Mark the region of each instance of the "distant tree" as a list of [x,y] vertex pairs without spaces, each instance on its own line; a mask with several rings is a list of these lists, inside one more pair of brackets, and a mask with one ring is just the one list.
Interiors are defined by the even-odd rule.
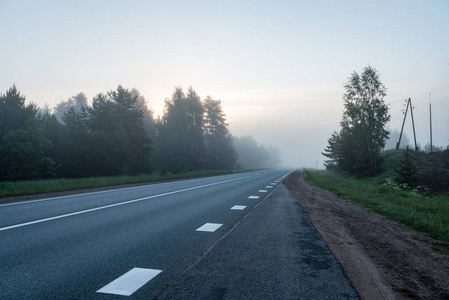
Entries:
[[49,140],[45,139],[38,124],[38,119],[31,118],[26,121],[25,129],[10,130],[7,134],[3,136],[0,148],[0,164],[2,172],[1,180],[25,180],[52,177],[56,174],[56,163],[49,157],[45,155],[46,151],[51,148],[52,144]]
[[271,166],[269,166],[270,158],[269,154],[266,148],[262,143],[259,147],[258,155],[260,160],[262,161],[262,164],[259,166],[262,168],[267,168]]
[[27,105],[25,103],[26,98],[18,91],[15,85],[7,90],[5,94],[0,94],[0,137],[4,136],[8,131],[12,130],[23,129],[27,128],[26,122],[31,118],[36,118],[38,110],[35,104],[31,103]]
[[269,159],[268,162],[267,167],[272,168],[273,168],[277,167],[280,163],[281,162],[280,157],[280,151],[277,147],[270,145],[271,146],[267,146],[266,151],[267,149]]
[[144,114],[139,104],[138,96],[132,94],[129,90],[119,86],[116,90],[108,92],[106,95],[100,94],[93,99],[92,107],[87,108],[86,114],[88,121],[88,126],[93,136],[96,153],[94,160],[98,162],[103,172],[111,175],[120,174],[135,174],[150,171],[151,151],[151,142],[144,128],[143,121]]
[[78,93],[78,94],[70,98],[66,101],[62,101],[57,104],[54,108],[54,113],[58,120],[61,121],[64,114],[65,113],[71,108],[75,109],[75,111],[80,111],[83,107],[87,107],[88,103],[87,102],[87,98],[84,93]]
[[[396,145],[399,140],[400,132],[397,130],[388,131],[390,132],[390,134],[388,139],[386,142],[385,149],[387,150],[396,148]],[[407,136],[405,132],[402,133],[400,148],[403,149],[405,149],[409,144],[410,146],[410,141]]]
[[0,180],[21,180],[52,177],[56,171],[56,164],[51,158],[47,156],[47,152],[51,147],[51,141],[45,138],[42,133],[37,115],[38,110],[34,104],[25,104],[25,96],[21,95],[15,85],[4,94],[0,94]]
[[206,157],[206,167],[216,169],[227,169],[232,167],[236,160],[236,154],[232,144],[232,137],[229,132],[227,127],[228,125],[225,118],[226,115],[223,113],[220,100],[214,100],[209,96],[203,101],[204,115],[203,127],[205,143]]
[[340,146],[341,148],[340,136],[338,132],[334,131],[331,136],[328,140],[328,146],[323,150],[325,151],[321,154],[329,159],[325,160],[324,164],[327,169],[332,170],[338,170],[339,161],[340,157]]
[[61,144],[65,137],[63,132],[64,126],[57,119],[55,115],[51,113],[49,109],[45,109],[40,111],[39,116],[40,126],[42,133],[44,137],[52,142],[52,146],[46,153],[56,162],[57,162],[56,166],[58,173],[53,172],[51,176],[56,177],[62,175],[59,173],[61,170],[61,156],[66,150],[61,148]]
[[192,87],[189,87],[186,97],[186,115],[188,135],[188,141],[190,145],[190,150],[186,156],[191,158],[187,162],[190,169],[199,169],[204,166],[204,162],[205,148],[203,134],[203,123],[204,111],[202,103],[199,95],[194,91]]
[[[344,110],[342,120],[340,123],[341,129],[339,133],[338,148],[333,145],[329,144],[326,153],[329,157],[338,158],[338,168],[343,171],[353,175],[362,176],[368,176],[376,174],[380,171],[382,161],[381,156],[382,150],[385,146],[389,133],[385,128],[386,124],[390,119],[388,108],[383,99],[386,95],[386,87],[380,82],[378,72],[370,66],[363,69],[361,76],[355,72],[352,73],[348,83],[344,86],[346,90],[344,97]],[[328,142],[335,142],[335,138],[331,138]],[[338,150],[338,153],[328,152]]]
[[160,167],[170,168],[176,171],[183,170],[193,170],[202,168],[204,165],[204,151],[205,149],[203,135],[203,107],[200,98],[192,88],[190,87],[186,96],[180,87],[175,89],[171,99],[166,99],[165,104],[164,113],[157,126],[159,150],[158,155]]
[[424,146],[423,151],[427,153],[436,152],[441,152],[445,149],[441,146],[434,145],[433,144],[431,148],[430,143],[428,143]]
[[263,145],[258,145],[257,141],[251,136],[244,136],[240,137],[234,137],[233,141],[233,145],[237,153],[238,158],[236,163],[246,169],[252,169],[267,168],[269,163],[269,155],[267,151]]
[[143,124],[149,138],[153,143],[156,139],[157,134],[156,130],[156,126],[154,116],[154,111],[150,108],[149,108],[145,99],[143,95],[141,95],[137,89],[133,88],[131,92],[133,96],[137,97],[138,104],[141,109],[143,113]]
[[104,171],[104,167],[101,160],[102,148],[98,148],[98,145],[89,126],[89,121],[87,111],[83,107],[80,112],[76,108],[72,107],[62,115],[62,120],[63,124],[56,147],[57,151],[56,159],[62,166],[60,173],[65,177],[82,177],[102,175],[111,175]]

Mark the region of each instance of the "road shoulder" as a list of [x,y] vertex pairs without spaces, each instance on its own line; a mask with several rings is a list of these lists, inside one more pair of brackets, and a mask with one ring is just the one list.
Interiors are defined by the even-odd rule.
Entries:
[[330,193],[307,182],[300,172],[293,172],[285,183],[295,196],[311,221],[320,233],[335,256],[340,262],[349,278],[362,299],[408,299],[412,298],[427,299],[449,299],[449,256],[432,250],[417,233],[412,232],[387,219],[368,211],[360,206],[345,202]]
[[306,216],[295,198],[285,186],[281,184],[278,188],[244,219],[224,238],[196,265],[190,269],[167,289],[160,297],[164,299],[358,299],[358,296],[339,264],[319,234]]

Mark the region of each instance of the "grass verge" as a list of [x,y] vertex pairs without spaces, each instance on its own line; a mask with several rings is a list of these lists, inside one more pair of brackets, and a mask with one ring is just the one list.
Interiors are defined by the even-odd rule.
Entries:
[[[316,185],[331,192],[343,200],[361,205],[371,210],[408,226],[433,239],[444,241],[444,248],[449,249],[449,216],[449,195],[423,196],[411,191],[397,190],[389,186],[384,185],[379,178],[359,179],[344,176],[327,171],[316,171],[308,170],[307,180]],[[437,247],[442,247],[441,242]]]
[[158,175],[160,174],[145,174],[133,176],[121,176],[99,177],[72,179],[63,179],[41,180],[29,181],[7,182],[0,182],[0,198],[38,194],[94,188],[140,183],[146,183],[179,179],[184,179],[207,176],[230,174],[233,171],[196,171],[194,172],[189,172],[174,174]]

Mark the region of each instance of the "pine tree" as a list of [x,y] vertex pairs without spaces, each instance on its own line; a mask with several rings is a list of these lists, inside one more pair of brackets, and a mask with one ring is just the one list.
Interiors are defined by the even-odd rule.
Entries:
[[222,110],[221,104],[221,100],[214,100],[209,96],[203,101],[204,115],[203,127],[206,152],[206,167],[217,169],[227,169],[232,167],[236,160],[236,154],[232,144],[232,138],[228,130],[225,115]]
[[397,183],[406,184],[412,188],[416,187],[418,181],[417,172],[414,159],[413,153],[407,145],[407,149],[403,152],[403,156],[398,166],[395,170],[398,175],[396,179]]
[[191,87],[186,95],[179,86],[173,93],[171,99],[165,99],[165,105],[164,114],[157,125],[159,144],[158,155],[160,163],[160,167],[166,168],[170,168],[175,171],[201,169],[204,165],[204,154],[205,148],[203,134],[203,107],[200,98]]
[[328,145],[322,154],[323,155],[329,159],[325,160],[324,164],[327,169],[332,170],[338,170],[339,166],[340,150],[341,145],[340,142],[340,136],[338,132],[334,131],[331,136],[328,140]]

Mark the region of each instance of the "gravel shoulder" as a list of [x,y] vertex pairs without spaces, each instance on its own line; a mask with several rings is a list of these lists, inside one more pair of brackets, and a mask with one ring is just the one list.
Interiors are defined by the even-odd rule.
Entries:
[[306,216],[295,198],[287,188],[281,184],[274,190],[272,194],[260,202],[239,221],[231,230],[226,233],[198,260],[165,289],[157,299],[318,299],[360,299],[341,267],[317,231]]
[[342,266],[354,287],[362,299],[449,299],[449,256],[431,249],[427,238],[377,214],[357,205],[345,202],[329,192],[311,184],[304,179],[302,172],[296,171],[287,178],[284,183],[291,191],[298,200],[303,209]]

